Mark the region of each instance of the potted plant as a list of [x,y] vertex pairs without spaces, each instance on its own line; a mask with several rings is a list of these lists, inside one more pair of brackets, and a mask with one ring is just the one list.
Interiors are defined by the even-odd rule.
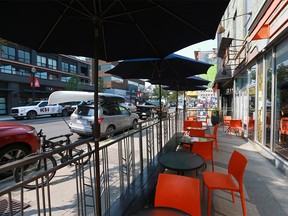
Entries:
[[214,108],[212,109],[211,118],[211,122],[214,127],[215,125],[220,123],[219,110],[218,108]]

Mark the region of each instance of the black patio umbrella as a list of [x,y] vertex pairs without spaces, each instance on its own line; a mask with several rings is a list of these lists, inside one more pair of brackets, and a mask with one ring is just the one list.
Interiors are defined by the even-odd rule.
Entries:
[[163,86],[164,91],[165,90],[180,91],[198,91],[205,90],[209,87],[201,85],[193,86],[187,86],[183,85],[185,86]]
[[[42,1],[22,0],[0,1],[0,18],[2,26],[0,30],[0,37],[9,41],[29,47],[38,52],[64,54],[89,57],[93,58],[94,72],[94,102],[98,105],[98,60],[111,61],[126,59],[149,57],[150,58],[162,58],[173,52],[198,42],[215,38],[215,33],[222,16],[230,0],[180,0],[176,1],[148,0],[137,1],[127,0],[49,0]],[[98,118],[97,106],[95,106],[95,128],[94,132],[96,153],[97,154],[100,134],[100,126],[97,120]],[[97,184],[97,215],[101,215],[100,182],[98,179]],[[99,164],[96,164],[97,173],[99,174]],[[95,155],[98,160],[100,155]]]
[[[125,60],[119,62],[117,66],[110,70],[104,73],[116,75],[124,79],[133,78],[144,79],[148,79],[152,82],[159,84],[160,116],[160,133],[162,133],[162,105],[161,100],[162,96],[161,89],[161,84],[171,84],[175,81],[179,82],[183,82],[187,77],[194,75],[200,74],[207,73],[207,71],[212,65],[205,62],[200,61],[190,58],[175,54],[171,54],[164,58],[145,58]],[[160,135],[160,150],[162,147],[162,140]],[[196,81],[196,77],[190,79],[190,81]],[[197,81],[201,84],[200,80],[203,81],[201,77]]]
[[194,86],[203,85],[207,85],[211,82],[210,81],[202,78],[198,76],[193,76],[183,79],[168,79],[164,78],[160,80],[150,80],[146,81],[149,82],[152,84],[159,84],[167,86],[172,86],[170,87],[177,86],[187,86],[187,87],[191,86],[191,88]]
[[124,79],[133,79],[131,78],[140,79],[149,79],[150,81],[175,80],[181,80],[191,76],[206,73],[208,69],[212,66],[211,64],[183,56],[175,54],[171,54],[163,58],[145,58],[125,60],[119,62],[117,66],[110,70],[104,73],[116,75],[121,77]]

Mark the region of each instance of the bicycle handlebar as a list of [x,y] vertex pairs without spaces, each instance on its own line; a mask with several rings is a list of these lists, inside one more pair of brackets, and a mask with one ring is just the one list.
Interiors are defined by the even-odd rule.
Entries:
[[[71,135],[72,137],[73,133],[69,133],[67,134],[61,135],[49,138],[48,140],[51,140],[59,138],[66,137],[68,139]],[[43,134],[43,130],[41,128],[40,130],[37,134],[37,136],[41,138],[41,137],[45,138],[47,136]]]

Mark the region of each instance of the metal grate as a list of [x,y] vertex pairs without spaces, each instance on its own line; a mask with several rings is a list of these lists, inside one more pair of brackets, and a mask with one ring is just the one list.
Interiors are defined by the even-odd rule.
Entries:
[[[14,200],[12,200],[12,211],[10,214],[9,203],[9,202],[7,198],[0,197],[0,216],[13,215],[20,211],[21,209],[21,202]],[[30,205],[26,203],[23,203],[23,209],[28,208]]]

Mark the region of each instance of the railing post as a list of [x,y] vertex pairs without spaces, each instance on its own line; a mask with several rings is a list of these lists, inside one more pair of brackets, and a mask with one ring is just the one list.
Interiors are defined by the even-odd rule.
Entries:
[[140,153],[140,165],[141,173],[144,169],[143,160],[143,143],[142,134],[143,136],[142,129],[142,122],[139,126],[139,136],[140,134],[139,141],[139,145],[140,151],[139,149]]

